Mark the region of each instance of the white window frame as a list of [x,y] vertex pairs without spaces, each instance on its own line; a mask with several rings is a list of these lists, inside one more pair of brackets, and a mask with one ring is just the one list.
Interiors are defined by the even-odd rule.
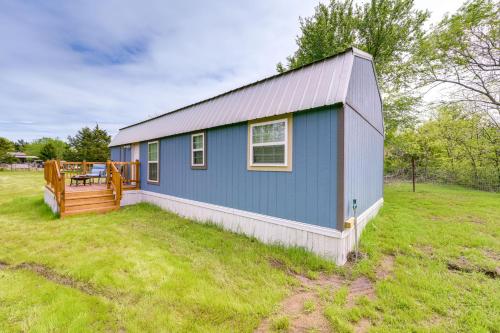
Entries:
[[[250,167],[288,167],[288,132],[289,120],[290,119],[286,118],[281,119],[263,122],[255,123],[250,124],[250,134],[249,138],[250,152]],[[276,123],[285,123],[284,131],[285,131],[284,141],[279,141],[253,144],[253,129],[260,126],[272,124]],[[270,146],[281,145],[282,143],[284,146],[284,163],[254,163],[254,147]]]
[[[159,164],[160,166],[159,157],[159,152],[160,154],[159,145],[159,141],[150,141],[152,142],[148,142],[147,161],[148,166],[147,171],[147,181],[153,183],[159,183]],[[151,180],[150,177],[150,169],[149,167],[150,163],[156,163],[157,167],[157,179],[155,180]],[[152,144],[156,144],[157,150],[157,160],[155,161],[151,161],[149,160],[150,154],[150,145]]]
[[[206,167],[206,139],[205,132],[196,132],[198,133],[193,133],[191,136],[191,166],[200,168],[201,167]],[[194,152],[196,152],[197,151],[201,151],[203,152],[202,157],[203,155],[203,163],[199,164],[194,163]],[[195,136],[202,136],[203,139],[203,143],[202,148],[197,148],[196,150],[193,146]]]

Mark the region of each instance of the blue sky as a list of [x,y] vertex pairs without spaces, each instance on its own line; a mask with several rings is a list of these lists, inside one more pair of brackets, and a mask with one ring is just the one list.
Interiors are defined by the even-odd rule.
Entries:
[[[318,1],[307,0],[199,1],[186,0],[182,1],[24,1],[0,0],[0,135],[12,140],[23,139],[30,140],[45,136],[65,138],[83,127],[98,124],[113,134],[121,127],[245,84],[275,73],[275,65],[295,50],[295,38],[298,33],[298,16],[311,16]],[[416,7],[432,9],[435,20],[446,11],[454,11],[461,2],[452,0],[442,1],[419,0]]]

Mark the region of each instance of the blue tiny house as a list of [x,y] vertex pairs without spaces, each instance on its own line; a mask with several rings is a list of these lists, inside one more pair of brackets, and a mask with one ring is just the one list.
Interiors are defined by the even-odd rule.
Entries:
[[302,246],[342,265],[355,244],[351,219],[354,214],[352,207],[353,198],[357,200],[358,233],[362,230],[370,218],[376,214],[383,202],[383,144],[384,136],[381,98],[371,55],[351,47],[342,53],[300,68],[262,80],[209,99],[121,129],[111,142],[111,159],[117,161],[140,161],[140,190],[124,192],[123,204],[131,204],[143,201],[150,202],[189,218],[217,223],[229,230],[253,236],[267,243],[279,243],[290,246]]

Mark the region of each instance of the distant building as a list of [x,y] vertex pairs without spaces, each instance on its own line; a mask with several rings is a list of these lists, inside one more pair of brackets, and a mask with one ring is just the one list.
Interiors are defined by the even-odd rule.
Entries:
[[9,152],[8,154],[18,159],[20,163],[25,163],[34,161],[38,159],[38,157],[37,156],[27,155],[23,152]]

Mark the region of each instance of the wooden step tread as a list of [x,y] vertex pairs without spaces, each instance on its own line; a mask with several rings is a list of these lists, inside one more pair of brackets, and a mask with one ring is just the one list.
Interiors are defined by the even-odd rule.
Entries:
[[114,205],[112,206],[97,208],[83,209],[68,211],[63,212],[65,213],[61,213],[61,217],[65,217],[65,216],[81,214],[90,213],[103,213],[111,211],[117,210],[121,207]]
[[106,197],[113,196],[114,198],[114,194],[112,193],[103,193],[99,194],[94,194],[83,196],[76,196],[78,197],[71,196],[69,198],[67,194],[66,196],[66,200],[73,200],[86,199],[90,199]]
[[65,192],[67,196],[79,196],[84,195],[82,196],[89,195],[96,195],[100,194],[113,193],[113,190],[111,189],[104,189],[100,190],[84,191],[74,191],[76,192],[67,191]]
[[87,191],[77,192],[66,192],[65,195],[66,198],[76,198],[92,196],[97,195],[108,195],[113,193],[113,192],[110,188],[110,190]]
[[67,208],[74,207],[85,206],[89,207],[98,206],[115,205],[115,201],[114,199],[110,199],[108,200],[104,200],[96,202],[66,202],[65,208],[66,207]]
[[105,196],[91,197],[83,197],[66,199],[65,202],[66,202],[66,206],[81,205],[88,204],[93,204],[110,201],[114,201],[115,199],[114,195],[103,195]]

